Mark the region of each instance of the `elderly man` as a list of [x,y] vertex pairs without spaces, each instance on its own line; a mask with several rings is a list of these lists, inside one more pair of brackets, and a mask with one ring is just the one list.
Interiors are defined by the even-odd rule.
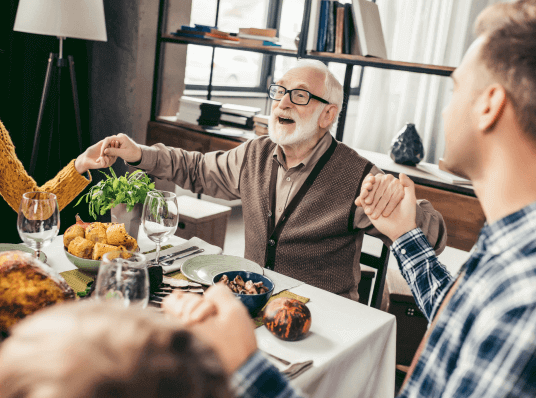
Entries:
[[[259,137],[227,152],[201,153],[166,147],[160,144],[149,147],[138,145],[124,135],[108,137],[103,142],[103,155],[117,156],[159,178],[171,180],[180,186],[195,192],[229,200],[242,198],[246,238],[245,257],[261,265],[320,288],[358,300],[357,285],[360,279],[359,259],[364,232],[379,236],[389,245],[389,240],[374,229],[363,209],[353,204],[361,189],[361,184],[367,173],[377,174],[382,172],[350,148],[336,141],[329,133],[341,109],[343,96],[342,86],[324,64],[318,61],[301,61],[268,90],[273,103],[269,126],[269,137]],[[426,233],[427,238],[438,254],[446,245],[446,231],[442,217],[424,200],[416,206],[417,223]],[[388,215],[404,195],[400,182],[391,176],[378,177],[381,183],[372,205],[375,213]]]

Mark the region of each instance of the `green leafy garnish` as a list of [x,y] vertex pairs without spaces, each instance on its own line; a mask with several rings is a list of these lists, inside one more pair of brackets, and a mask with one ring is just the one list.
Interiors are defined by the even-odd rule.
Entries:
[[123,203],[127,205],[127,211],[131,211],[137,203],[144,203],[147,193],[155,189],[155,185],[150,179],[144,171],[137,170],[129,175],[128,171],[124,176],[117,177],[111,166],[109,169],[112,175],[101,172],[107,177],[91,188],[88,193],[82,196],[75,205],[76,207],[85,198],[86,203],[89,203],[89,213],[95,220],[98,214],[103,215],[112,208],[119,204]]

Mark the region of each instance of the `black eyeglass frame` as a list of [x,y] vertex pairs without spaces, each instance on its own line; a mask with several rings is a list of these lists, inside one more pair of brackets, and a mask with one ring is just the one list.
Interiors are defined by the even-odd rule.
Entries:
[[[313,94],[306,90],[302,89],[296,89],[288,90],[283,86],[275,84],[271,84],[268,91],[269,97],[273,100],[277,101],[281,101],[286,94],[288,93],[291,102],[296,105],[304,105],[302,106],[308,105],[311,99],[315,99],[325,104],[329,104],[330,103],[326,100]],[[296,92],[294,91],[301,91],[306,93],[310,96],[309,97],[306,103],[302,104],[297,103],[293,101],[292,96],[292,92]],[[272,95],[272,87],[279,87],[286,91],[284,92],[283,96],[279,99],[273,98]]]

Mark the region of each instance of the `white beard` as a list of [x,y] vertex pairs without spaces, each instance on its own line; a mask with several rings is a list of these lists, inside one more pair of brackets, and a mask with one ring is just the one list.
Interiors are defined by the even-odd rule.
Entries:
[[284,116],[292,118],[295,122],[295,128],[294,132],[288,135],[283,130],[278,128],[279,126],[278,117],[275,117],[273,112],[271,113],[268,128],[270,140],[279,145],[287,146],[299,144],[309,140],[311,138],[319,132],[318,122],[320,115],[324,108],[324,106],[318,106],[317,110],[313,113],[308,121],[303,121],[297,114],[297,112],[292,111]]

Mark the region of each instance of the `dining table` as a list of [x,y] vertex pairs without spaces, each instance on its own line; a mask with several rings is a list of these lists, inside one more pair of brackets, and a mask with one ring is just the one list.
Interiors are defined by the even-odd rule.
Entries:
[[[275,336],[264,326],[257,327],[255,332],[259,349],[265,352],[293,363],[312,361],[312,365],[289,382],[307,397],[328,397],[393,398],[395,389],[395,364],[396,320],[393,315],[340,296],[285,276],[276,272],[264,269],[264,274],[271,278],[276,284],[293,294],[308,299],[306,306],[310,309],[312,321],[311,327],[306,337],[298,341],[283,341]],[[68,260],[63,247],[63,236],[58,236],[43,250],[47,257],[46,264],[59,273],[76,269],[75,265]],[[142,252],[154,249],[156,244],[151,242],[140,227],[138,238],[138,244]],[[166,243],[175,246],[179,246],[187,241],[173,235]]]

